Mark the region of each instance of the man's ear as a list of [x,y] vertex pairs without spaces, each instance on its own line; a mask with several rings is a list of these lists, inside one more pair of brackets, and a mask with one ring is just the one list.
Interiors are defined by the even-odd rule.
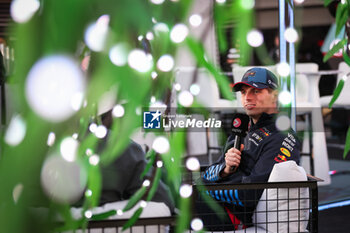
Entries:
[[274,95],[274,96],[277,100],[278,96],[278,90],[277,89],[273,91]]
[[277,105],[278,101],[278,90],[276,89],[277,90],[273,90],[272,92],[273,98],[273,100]]

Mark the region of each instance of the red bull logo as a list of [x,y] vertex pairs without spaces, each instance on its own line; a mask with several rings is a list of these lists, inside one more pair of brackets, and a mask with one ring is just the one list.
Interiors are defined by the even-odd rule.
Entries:
[[269,136],[269,134],[261,128],[259,129],[266,135],[264,136]]
[[286,157],[283,155],[279,155],[275,157],[274,160],[279,163],[282,162],[283,162],[287,161]]
[[246,76],[255,76],[256,72],[250,72],[246,74],[248,75]]

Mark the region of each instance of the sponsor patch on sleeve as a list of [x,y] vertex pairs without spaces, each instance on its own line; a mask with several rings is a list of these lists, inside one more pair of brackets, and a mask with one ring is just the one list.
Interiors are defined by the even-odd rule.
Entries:
[[277,155],[274,159],[277,163],[278,161],[278,163],[287,161],[286,157],[283,155],[279,155],[281,154]]
[[281,147],[280,150],[282,153],[288,157],[291,157],[290,151],[287,149],[283,147]]

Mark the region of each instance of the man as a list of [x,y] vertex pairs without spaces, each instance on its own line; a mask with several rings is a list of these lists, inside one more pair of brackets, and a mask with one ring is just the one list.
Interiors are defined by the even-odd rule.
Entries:
[[[264,68],[252,68],[245,73],[240,82],[235,83],[234,87],[234,91],[240,91],[242,95],[241,101],[246,113],[250,118],[250,124],[248,132],[239,150],[233,147],[234,141],[234,136],[232,135],[228,138],[223,153],[217,162],[208,167],[204,173],[203,180],[206,183],[218,183],[223,184],[244,183],[267,182],[274,164],[289,160],[293,160],[299,163],[300,155],[300,144],[293,132],[282,133],[275,127],[276,114],[278,111],[277,105],[278,93],[278,81],[275,75],[270,71]],[[217,192],[208,192],[213,198],[223,203],[227,214],[226,219],[222,220],[212,215],[208,218],[203,220],[205,225],[210,229],[215,230],[215,224],[222,223],[232,227],[232,223],[242,223],[248,225],[252,222],[251,216],[262,194],[262,190],[220,190]],[[197,208],[197,212],[210,211],[208,208],[202,206]],[[221,230],[222,226],[217,229]]]
[[[145,169],[147,163],[145,154],[140,145],[131,140],[130,139],[130,144],[118,158],[107,166],[103,166],[101,170],[102,174],[102,187],[100,201],[100,205],[112,202],[126,200],[130,199],[136,191],[142,187],[143,181],[140,177]],[[163,203],[168,207],[170,212],[173,213],[175,207],[168,188],[162,181],[159,181],[158,187],[152,199],[153,202]],[[107,128],[111,128],[113,119],[111,110],[102,115],[102,122]],[[108,140],[109,133],[106,138],[100,143],[99,148],[101,150],[105,148]],[[145,177],[151,177],[151,171],[149,171]]]
[[[134,141],[130,140],[129,144],[121,154],[112,162],[107,165],[101,165],[102,184],[99,205],[100,207],[108,203],[129,200],[142,186],[145,178],[151,180],[153,167],[148,171],[144,179],[141,179],[141,175],[144,171],[147,163],[145,154],[141,146]],[[165,210],[162,206],[156,210],[155,214],[170,214],[174,213],[175,207],[170,191],[166,184],[161,179],[151,200],[152,202],[163,203],[168,207],[169,211]],[[112,110],[110,110],[100,115],[102,123],[106,128],[111,129],[113,121]],[[97,154],[107,148],[111,131],[109,131],[106,137],[100,140],[97,149]],[[82,206],[84,198],[74,205],[78,207]]]

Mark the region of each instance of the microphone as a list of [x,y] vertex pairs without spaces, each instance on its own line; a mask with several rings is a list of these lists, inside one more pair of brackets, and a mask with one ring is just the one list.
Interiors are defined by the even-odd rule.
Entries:
[[[231,132],[234,137],[235,135],[234,141],[235,139],[233,147],[239,150],[240,150],[240,146],[243,138],[245,137],[248,130],[249,118],[249,116],[245,114],[237,113],[233,115],[233,118]],[[237,167],[235,166],[233,167],[231,167],[231,171],[236,171]]]

